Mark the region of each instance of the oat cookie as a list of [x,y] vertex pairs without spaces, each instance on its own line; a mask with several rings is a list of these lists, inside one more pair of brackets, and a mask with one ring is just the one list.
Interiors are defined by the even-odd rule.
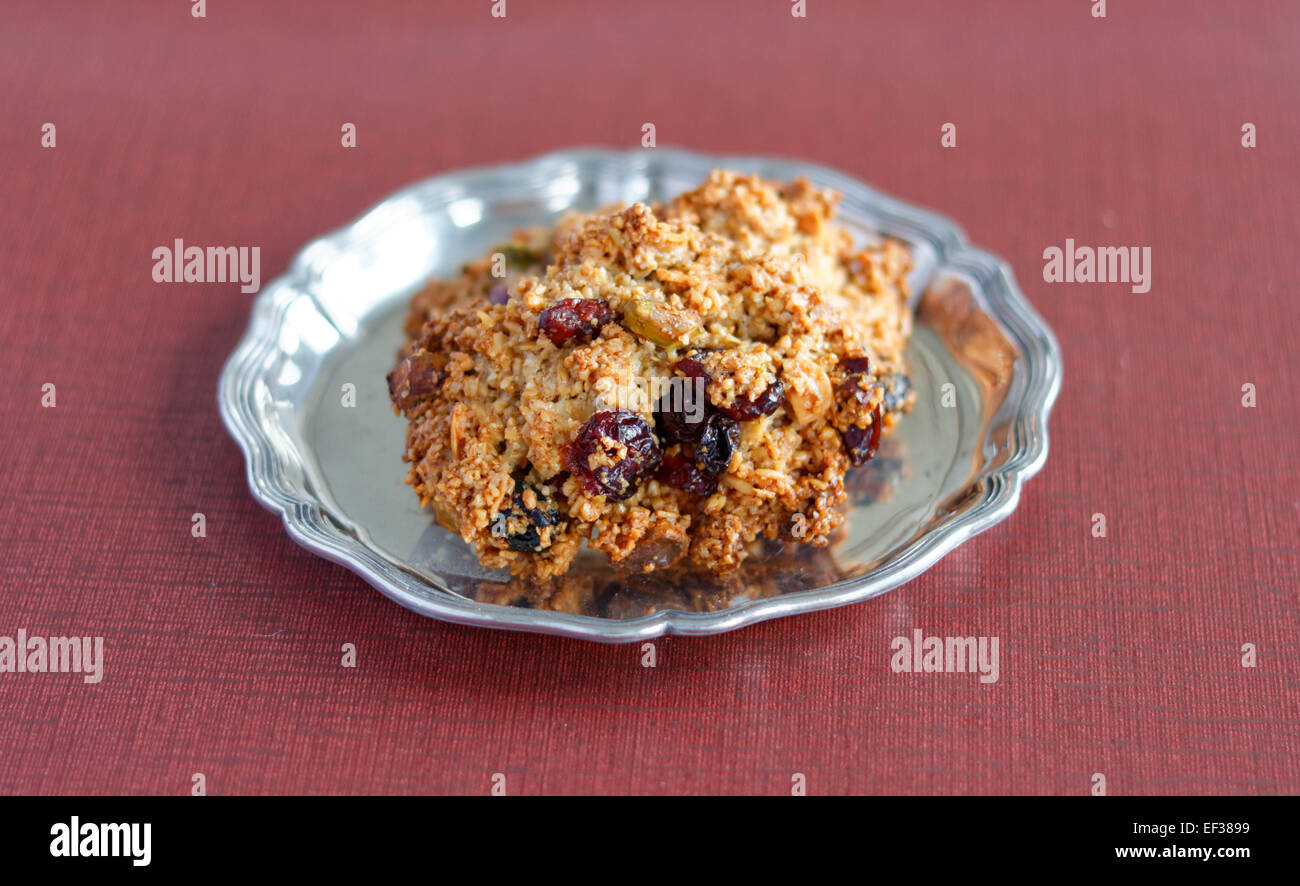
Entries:
[[718,170],[702,185],[662,205],[634,204],[563,217],[553,229],[528,231],[464,267],[456,279],[431,281],[412,301],[405,328],[409,338],[388,381],[394,406],[407,420],[408,482],[441,525],[466,539],[486,567],[507,567],[517,576],[545,578],[564,574],[584,543],[625,567],[646,572],[675,565],[725,574],[739,566],[760,537],[821,545],[842,520],[846,474],[867,461],[913,400],[902,360],[911,327],[905,278],[911,260],[901,244],[861,247],[832,220],[838,195],[800,180],[784,185]]

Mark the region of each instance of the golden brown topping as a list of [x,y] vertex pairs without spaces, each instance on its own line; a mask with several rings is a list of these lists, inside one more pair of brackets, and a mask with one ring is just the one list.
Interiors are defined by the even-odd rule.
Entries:
[[823,545],[841,520],[845,473],[874,448],[915,395],[908,390],[902,352],[911,328],[906,279],[911,259],[898,243],[863,248],[832,220],[837,195],[802,180],[779,186],[753,176],[717,171],[698,187],[660,205],[635,204],[561,218],[553,230],[520,232],[504,249],[506,279],[491,253],[468,263],[456,279],[432,282],[413,299],[406,327],[410,340],[391,379],[393,399],[409,420],[406,455],[410,483],[441,524],[471,542],[483,565],[537,578],[563,574],[584,544],[636,569],[661,568],[682,557],[715,574],[739,567],[758,538],[790,538],[792,524],[801,527],[797,540]]

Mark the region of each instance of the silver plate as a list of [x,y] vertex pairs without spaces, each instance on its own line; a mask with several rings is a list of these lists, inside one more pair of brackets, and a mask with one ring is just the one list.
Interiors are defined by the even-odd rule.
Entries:
[[[660,148],[642,151],[570,150],[517,164],[445,174],[400,191],[342,230],[313,241],[297,255],[288,273],[264,288],[255,301],[250,328],[222,371],[218,399],[225,424],[245,454],[249,486],[258,501],[281,516],[290,537],[305,547],[352,570],[389,597],[417,612],[454,622],[622,643],[671,634],[715,634],[771,618],[863,601],[914,578],[955,546],[1007,517],[1017,505],[1023,481],[1041,469],[1048,451],[1047,419],[1061,382],[1061,356],[1052,332],[1024,299],[1004,262],[967,244],[959,227],[942,217],[888,197],[842,174],[804,163],[754,157],[716,156]],[[391,412],[384,377],[401,342],[400,323],[408,297],[430,276],[454,274],[460,263],[486,251],[518,227],[548,222],[564,211],[638,200],[664,200],[697,184],[714,168],[729,168],[783,181],[800,176],[842,192],[841,219],[863,242],[891,237],[907,244],[916,262],[911,281],[918,324],[908,354],[918,401],[873,462],[853,474],[846,526],[827,548],[764,544],[739,572],[725,577],[673,571],[642,576],[616,571],[595,555],[580,558],[564,581],[529,586],[481,568],[463,541],[435,526],[403,481],[403,421]],[[355,406],[345,405],[345,385],[355,385]]]

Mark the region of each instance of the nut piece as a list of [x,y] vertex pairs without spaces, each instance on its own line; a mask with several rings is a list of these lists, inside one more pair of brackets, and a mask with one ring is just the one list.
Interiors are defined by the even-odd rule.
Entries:
[[434,364],[433,355],[424,351],[405,357],[387,377],[391,401],[398,409],[404,411],[411,408],[432,396],[437,391],[443,380],[443,374]]
[[785,376],[787,383],[786,395],[798,423],[804,424],[826,413],[833,401],[833,393],[830,379],[825,370],[813,364],[795,376],[787,369]]
[[700,318],[692,311],[676,308],[664,301],[650,298],[638,298],[624,310],[623,320],[626,327],[635,334],[664,348],[677,347],[686,343],[692,330],[699,326]]

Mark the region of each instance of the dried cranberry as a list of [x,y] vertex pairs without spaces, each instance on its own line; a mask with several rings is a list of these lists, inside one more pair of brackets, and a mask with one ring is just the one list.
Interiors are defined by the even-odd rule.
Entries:
[[739,444],[740,438],[740,428],[736,421],[722,414],[714,413],[704,424],[704,429],[695,448],[695,464],[702,470],[712,474],[718,474],[726,470]]
[[597,299],[567,298],[556,302],[541,313],[539,323],[541,330],[554,345],[560,346],[575,336],[583,341],[590,341],[604,325],[614,319],[613,311],[605,301]]
[[661,465],[656,474],[656,479],[668,486],[698,495],[710,495],[717,490],[717,478],[699,469],[691,460],[681,456],[665,456]]
[[840,361],[846,375],[865,375],[870,374],[870,360],[866,357],[845,357]]
[[731,418],[741,421],[751,420],[772,413],[784,402],[785,396],[784,383],[778,378],[755,400],[744,396],[736,396],[730,406],[718,407]]
[[[731,405],[726,407],[717,407],[720,411],[738,421],[750,420],[773,412],[785,401],[785,391],[783,382],[778,378],[755,400],[742,396],[735,397]],[[697,357],[711,349],[698,349],[689,356],[677,361],[673,366],[674,370],[691,379],[703,378],[707,386],[714,380]]]
[[842,432],[843,441],[847,452],[853,465],[858,466],[865,464],[875,455],[879,444],[882,420],[881,408],[877,404],[872,413],[872,424],[865,428],[851,426]]
[[[659,445],[650,426],[635,413],[620,410],[599,412],[590,418],[573,441],[566,446],[564,453],[565,467],[574,475],[582,479],[584,491],[591,495],[603,494],[611,502],[624,500],[635,492],[641,480],[653,472],[660,462],[661,456]],[[591,464],[594,455],[596,464]]]
[[406,410],[429,398],[437,391],[443,380],[443,374],[434,364],[432,355],[426,351],[406,356],[387,377],[391,401],[401,410]]
[[[860,404],[865,405],[871,402],[874,390],[874,385],[870,384],[872,378],[865,376],[853,375],[840,382],[836,389],[838,399],[844,402],[854,400]],[[868,380],[868,386],[864,388],[859,382],[864,378]]]
[[696,355],[707,352],[700,350],[675,362],[672,368],[688,378],[704,378],[706,385],[713,380],[701,362],[697,359]]
[[860,404],[865,405],[871,401],[874,391],[873,378],[870,373],[870,363],[866,357],[842,359],[841,364],[847,376],[837,385],[838,398],[843,401],[855,400]]

